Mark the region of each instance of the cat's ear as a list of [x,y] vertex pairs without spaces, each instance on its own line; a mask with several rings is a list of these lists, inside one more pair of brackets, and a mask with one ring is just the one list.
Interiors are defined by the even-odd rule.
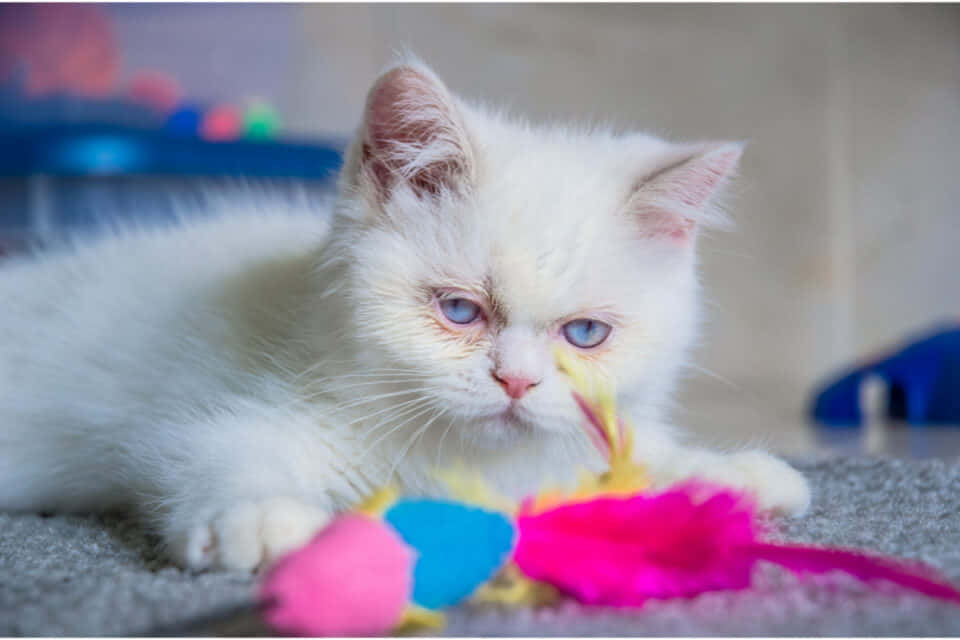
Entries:
[[665,163],[640,181],[626,207],[645,236],[664,239],[680,244],[688,244],[699,225],[724,226],[728,220],[714,204],[737,169],[744,145],[740,143],[719,143],[691,148],[679,148],[669,155]]
[[379,198],[385,201],[398,186],[406,185],[419,197],[435,195],[444,190],[458,190],[471,178],[473,166],[471,145],[455,100],[440,80],[427,68],[417,65],[404,65],[392,69],[381,76],[371,89],[366,102],[360,168],[375,187]]

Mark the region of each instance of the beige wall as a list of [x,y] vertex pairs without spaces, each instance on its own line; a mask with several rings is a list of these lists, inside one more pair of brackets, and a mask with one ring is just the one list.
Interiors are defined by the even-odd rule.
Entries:
[[397,46],[409,45],[460,92],[470,97],[498,101],[536,117],[597,118],[681,138],[737,138],[750,140],[736,202],[737,231],[707,238],[702,246],[710,322],[700,362],[717,377],[702,377],[689,398],[699,404],[764,403],[795,412],[817,377],[912,330],[951,314],[960,318],[960,285],[954,273],[960,226],[960,9],[951,6],[671,5],[413,5],[345,6],[303,6],[296,99],[290,100],[292,126],[311,131],[343,132],[354,125],[366,87]]

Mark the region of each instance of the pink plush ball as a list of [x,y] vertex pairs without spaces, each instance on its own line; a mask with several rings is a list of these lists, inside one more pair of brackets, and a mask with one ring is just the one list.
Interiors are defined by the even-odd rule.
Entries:
[[280,633],[305,636],[372,636],[385,634],[398,622],[411,597],[415,554],[390,527],[381,521],[362,515],[349,514],[338,518],[322,531],[306,546],[280,559],[268,572],[261,586],[260,597],[266,622]]
[[201,125],[200,134],[204,139],[212,141],[220,141],[237,139],[241,133],[243,122],[240,114],[234,107],[227,105],[218,105],[209,110],[206,114]]

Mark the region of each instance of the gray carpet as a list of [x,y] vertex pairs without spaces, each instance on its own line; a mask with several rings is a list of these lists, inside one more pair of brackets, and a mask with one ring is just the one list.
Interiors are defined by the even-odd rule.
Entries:
[[[155,633],[186,635],[265,633],[250,615],[209,616],[245,603],[253,589],[251,577],[222,574],[192,575],[168,566],[153,550],[152,541],[130,522],[118,517],[50,517],[0,514],[0,635],[139,635]],[[570,603],[537,611],[463,607],[451,613],[446,635],[646,635],[933,636],[960,636],[960,607],[909,594],[888,584],[868,588],[839,574],[799,580],[771,566],[758,572],[756,588],[742,592],[705,594],[695,599],[655,602],[632,614],[582,608]],[[850,546],[922,560],[942,569],[953,582],[960,583],[960,463],[891,461],[863,459],[830,459],[800,464],[815,484],[815,503],[808,517],[782,525],[783,538],[799,541]]]

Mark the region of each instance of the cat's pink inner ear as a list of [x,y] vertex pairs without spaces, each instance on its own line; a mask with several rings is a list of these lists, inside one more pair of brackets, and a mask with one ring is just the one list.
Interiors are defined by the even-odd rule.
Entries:
[[631,208],[641,226],[644,235],[667,238],[678,243],[685,243],[692,237],[698,225],[702,223],[709,224],[717,220],[717,215],[709,210],[711,202],[735,171],[742,153],[742,146],[737,144],[725,144],[694,154],[659,171],[640,185],[631,202]]
[[418,195],[435,194],[445,187],[453,187],[469,171],[469,154],[468,143],[453,100],[439,80],[426,72],[412,67],[399,67],[388,72],[375,84],[368,98],[365,122],[366,135],[361,161],[374,181],[381,196],[387,198],[398,183],[407,183]]

